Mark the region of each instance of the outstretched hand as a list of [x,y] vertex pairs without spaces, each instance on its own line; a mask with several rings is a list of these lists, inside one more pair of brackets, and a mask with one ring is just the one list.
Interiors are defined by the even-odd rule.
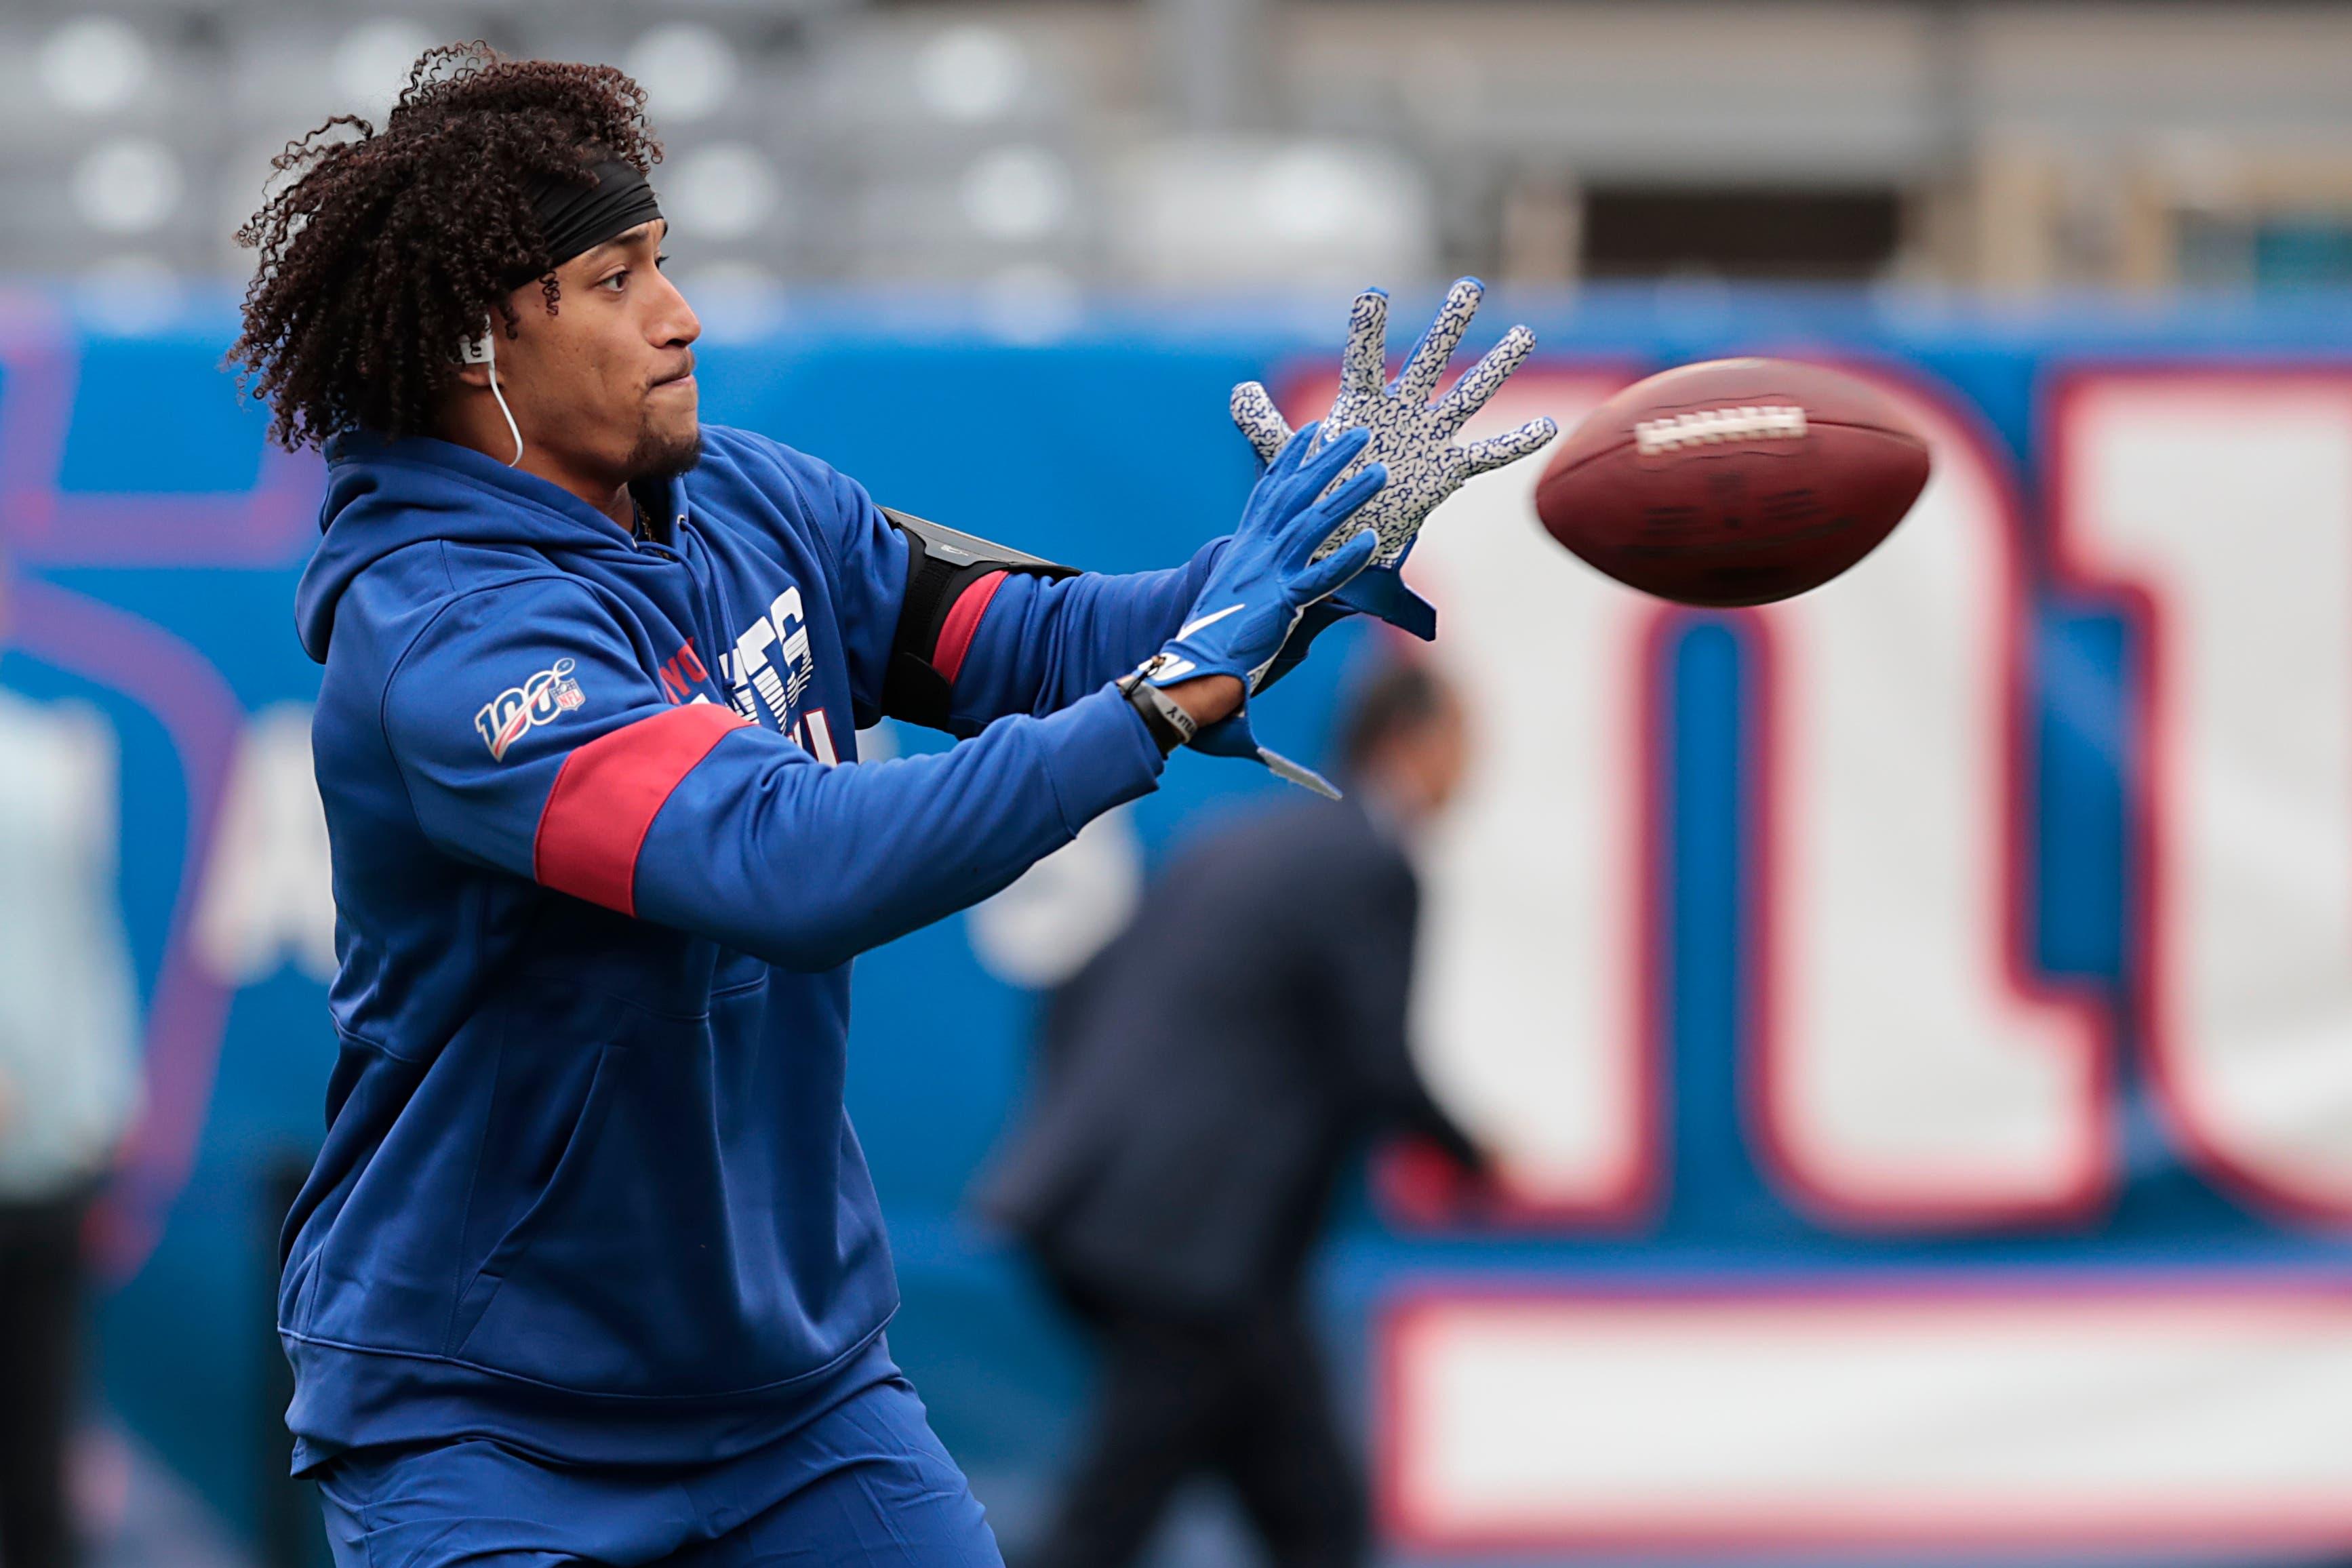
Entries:
[[1367,431],[1349,431],[1323,443],[1312,425],[1281,450],[1252,491],[1242,518],[1179,631],[1146,669],[1146,679],[1163,688],[1201,674],[1235,675],[1254,693],[1304,612],[1344,585],[1370,560],[1378,546],[1374,534],[1349,520],[1380,492],[1388,476],[1383,465],[1360,461],[1370,439]]
[[1361,461],[1370,435],[1362,430],[1347,431],[1324,443],[1312,425],[1280,449],[1251,494],[1244,516],[1175,636],[1139,669],[1142,678],[1176,698],[1196,720],[1213,720],[1192,739],[1194,748],[1214,754],[1255,758],[1282,776],[1328,794],[1337,794],[1324,779],[1258,746],[1247,720],[1247,696],[1261,688],[1302,617],[1365,569],[1379,546],[1376,534],[1349,520],[1379,494],[1388,476],[1382,464]]
[[[1360,528],[1372,528],[1380,539],[1371,564],[1384,572],[1405,559],[1429,513],[1470,478],[1528,456],[1554,439],[1559,428],[1549,417],[1536,418],[1506,434],[1468,442],[1454,440],[1459,432],[1492,398],[1534,350],[1534,334],[1517,325],[1441,399],[1433,396],[1481,302],[1484,285],[1465,277],[1453,285],[1438,314],[1393,381],[1385,381],[1388,296],[1370,288],[1354,300],[1338,395],[1319,431],[1327,444],[1345,432],[1362,431],[1369,438],[1360,462],[1384,465],[1389,482],[1360,512],[1321,543],[1322,552],[1336,551]],[[1294,434],[1261,382],[1246,382],[1234,388],[1230,410],[1235,423],[1268,464],[1291,442]],[[1427,637],[1434,617],[1397,581],[1381,581],[1377,592],[1366,593],[1367,577],[1345,598],[1365,600],[1357,605]]]

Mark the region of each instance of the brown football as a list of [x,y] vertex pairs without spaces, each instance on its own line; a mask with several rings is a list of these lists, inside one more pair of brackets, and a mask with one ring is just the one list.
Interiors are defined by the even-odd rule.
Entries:
[[1559,447],[1536,489],[1538,515],[1552,536],[1588,563],[1630,586],[1669,600],[1715,608],[1759,604],[1802,593],[1852,568],[1887,536],[1915,503],[1929,476],[1929,451],[1884,395],[1854,377],[1817,365],[1748,357],[1696,363],[1662,372],[1625,388],[1593,413]]

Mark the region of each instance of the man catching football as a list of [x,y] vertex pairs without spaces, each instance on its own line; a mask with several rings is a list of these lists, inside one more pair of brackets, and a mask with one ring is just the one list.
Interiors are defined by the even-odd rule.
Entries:
[[[1169,571],[1089,576],[877,507],[853,480],[761,435],[698,424],[692,309],[659,270],[664,237],[640,90],[612,68],[504,60],[477,45],[428,53],[381,131],[346,117],[287,150],[281,184],[241,236],[261,257],[236,349],[285,444],[321,444],[330,464],[321,541],[299,591],[299,633],[323,669],[313,748],[331,838],[341,967],[331,998],[340,1045],[322,1150],[287,1225],[279,1333],[295,1369],[296,1467],[319,1480],[339,1564],[996,1563],[994,1540],[882,1337],[898,1297],[877,1200],[842,1103],[850,958],[999,890],[1103,810],[1151,790],[1177,745],[1258,759],[1245,703],[1336,616],[1360,608],[1429,630],[1393,570],[1426,512],[1465,476],[1539,447],[1549,424],[1468,445],[1451,437],[1528,349],[1519,331],[1445,399],[1430,400],[1477,296],[1465,284],[1397,382],[1383,385],[1378,296],[1366,296],[1335,417],[1292,437],[1253,384],[1234,410],[1270,460],[1233,532]],[[855,731],[888,715],[963,737],[947,752],[855,767]]]

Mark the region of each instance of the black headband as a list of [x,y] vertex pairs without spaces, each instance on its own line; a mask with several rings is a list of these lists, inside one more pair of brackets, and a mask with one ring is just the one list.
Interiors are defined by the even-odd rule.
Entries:
[[559,267],[624,233],[661,216],[656,199],[644,175],[629,163],[615,160],[598,162],[591,172],[594,183],[584,185],[569,180],[545,179],[533,184],[530,201],[551,255],[550,267]]

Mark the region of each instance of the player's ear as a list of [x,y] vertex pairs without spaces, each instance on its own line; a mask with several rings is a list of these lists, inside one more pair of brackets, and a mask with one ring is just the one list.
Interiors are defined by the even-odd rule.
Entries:
[[[457,348],[461,384],[486,385],[496,402],[514,447],[513,456],[508,460],[509,467],[519,465],[525,453],[525,443],[499,384],[497,363],[498,327],[493,314],[484,314],[480,334],[464,340]],[[482,380],[478,382],[470,379],[478,372]]]
[[490,385],[496,354],[495,327],[488,318],[485,318],[480,333],[464,340],[457,346],[455,357],[459,366],[457,378],[462,384],[479,389],[487,389]]

